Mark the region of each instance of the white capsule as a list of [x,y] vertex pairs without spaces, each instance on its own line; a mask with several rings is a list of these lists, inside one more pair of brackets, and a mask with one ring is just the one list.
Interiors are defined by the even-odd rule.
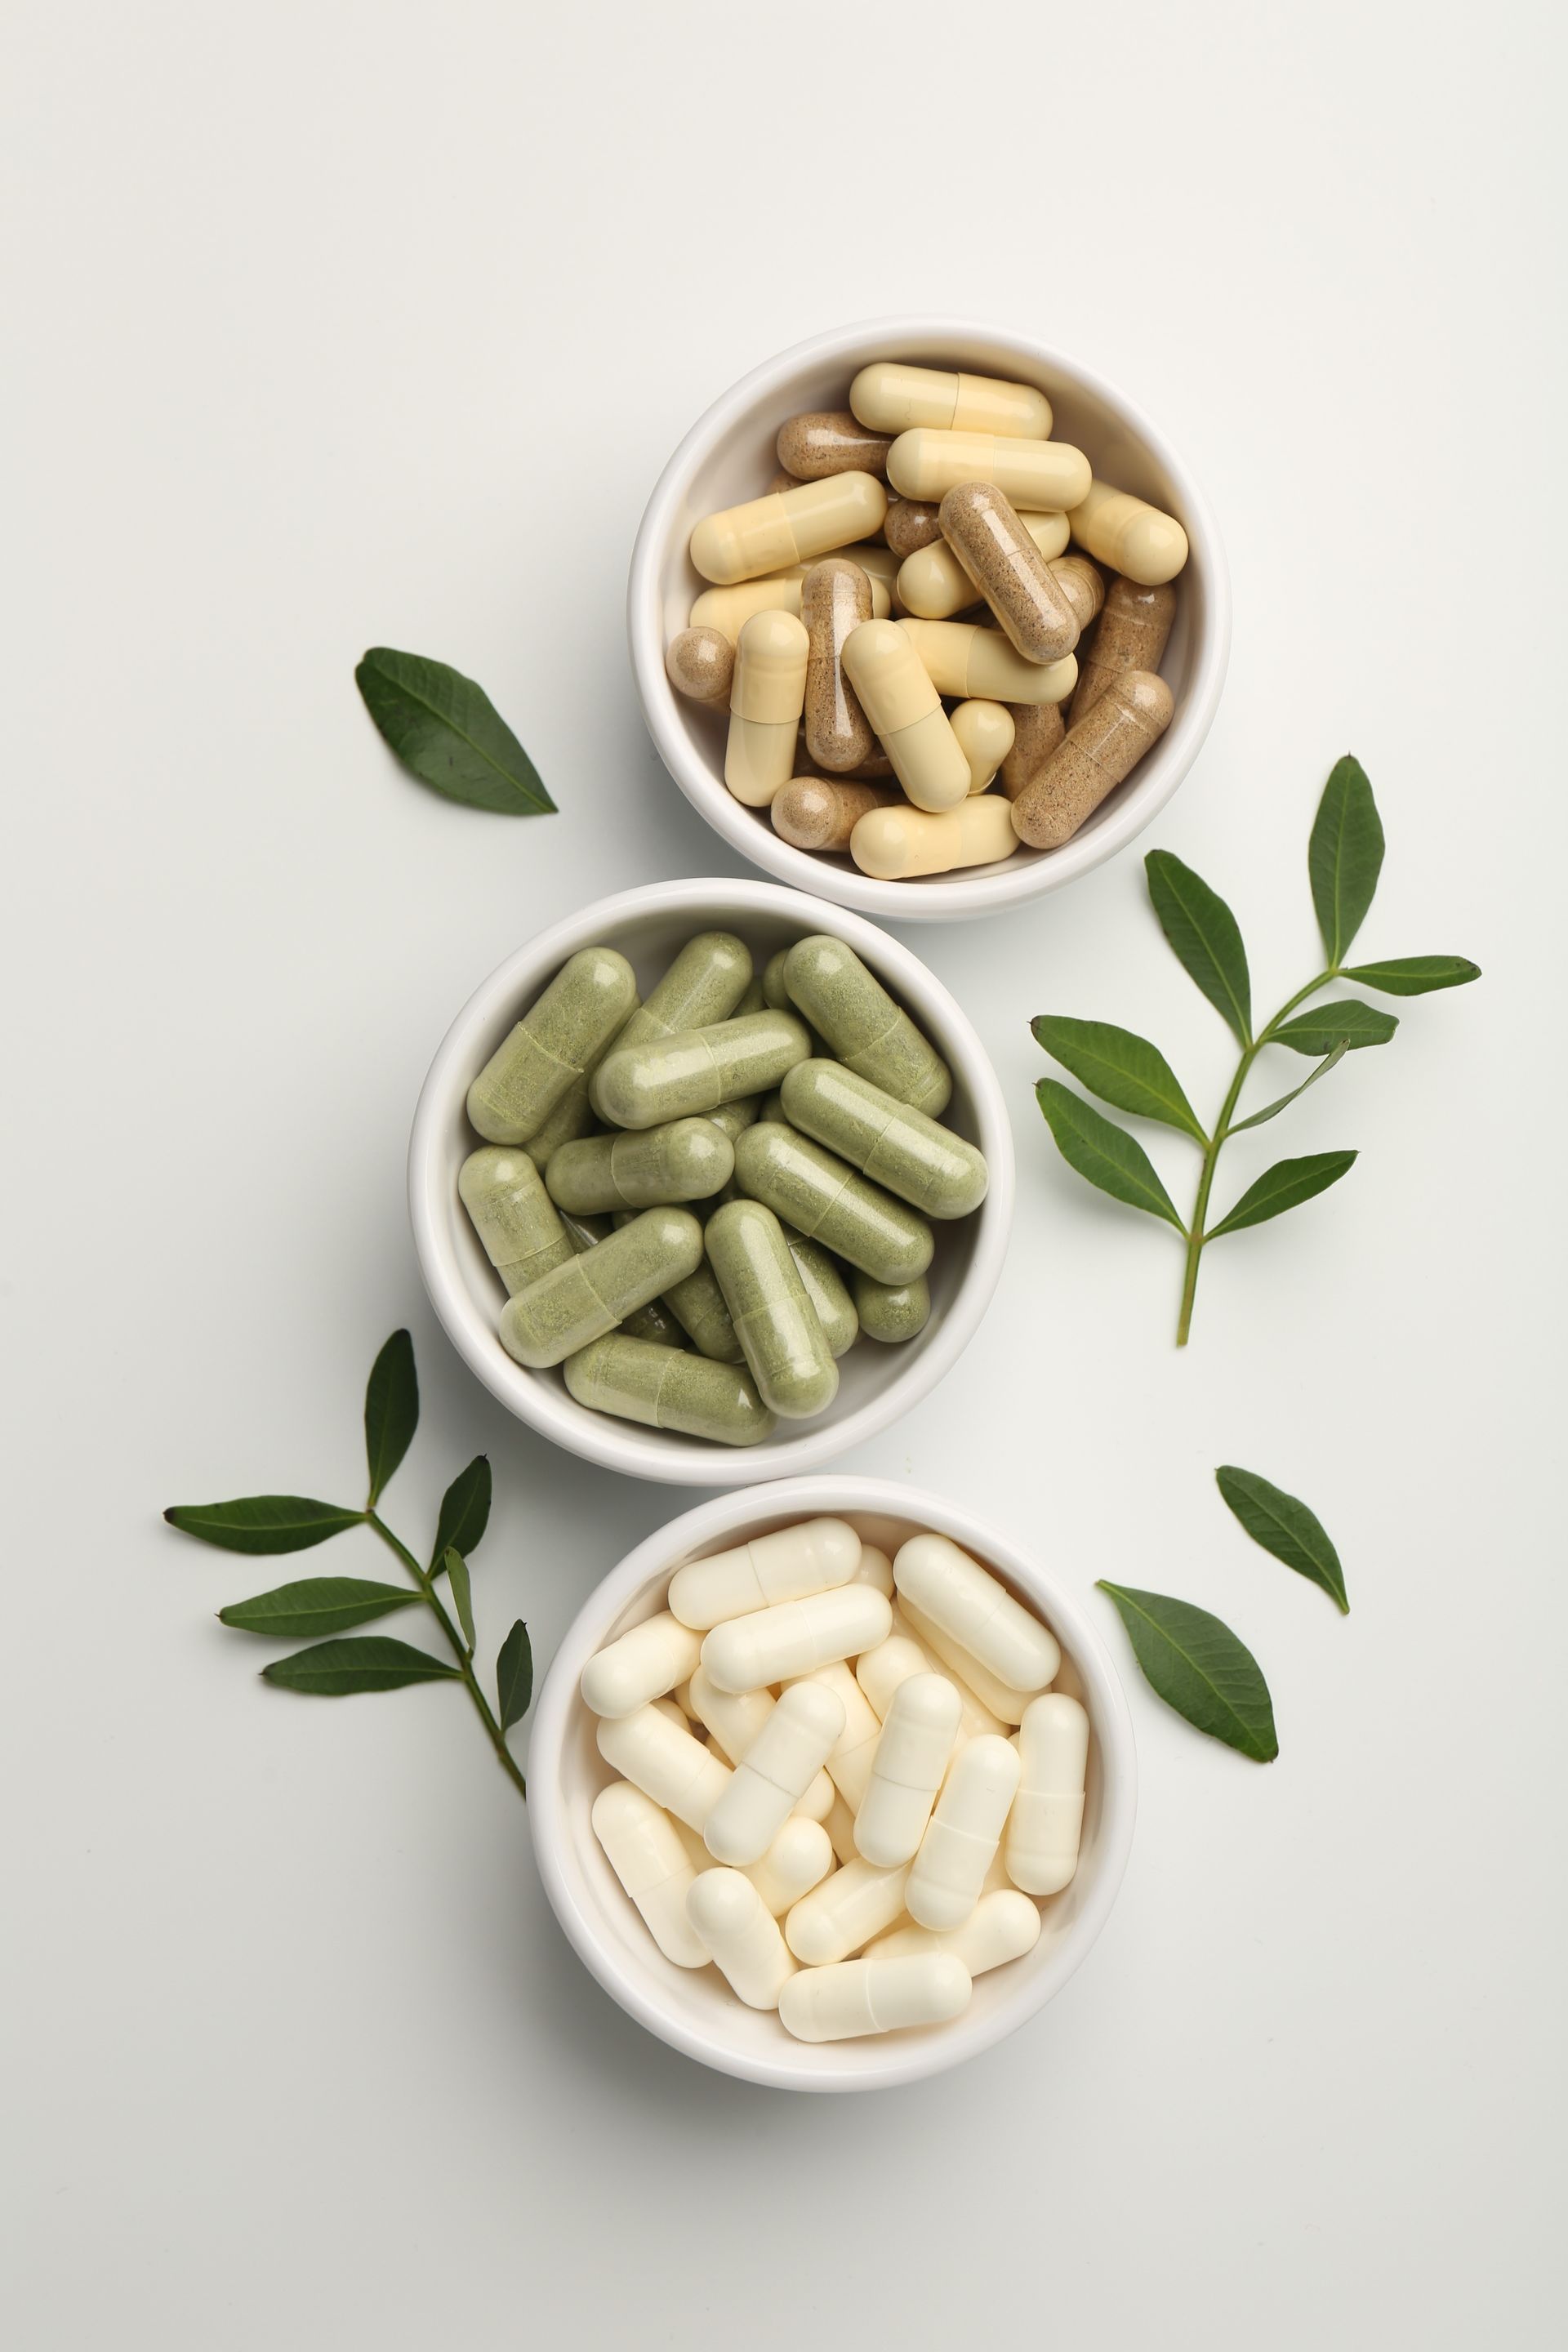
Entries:
[[891,1559],[886,1551],[862,1542],[860,1559],[853,1580],[872,1585],[891,1600],[894,1589]]
[[778,2001],[780,2021],[795,2038],[815,2043],[949,2021],[967,2007],[973,1988],[969,1972],[953,1954],[938,1951],[912,1956],[862,1959],[797,1972],[781,1990]]
[[1009,1887],[984,1893],[966,1919],[956,1928],[941,1934],[915,1925],[900,1927],[879,1938],[868,1949],[867,1958],[909,1957],[930,1951],[946,1951],[957,1957],[973,1977],[1026,1954],[1039,1939],[1042,1922],[1038,1907],[1027,1895]]
[[996,1855],[1020,1776],[1019,1754],[1007,1738],[994,1735],[968,1741],[952,1761],[913,1864],[906,1895],[906,1906],[916,1923],[939,1932],[956,1928],[973,1911]]
[[617,1879],[641,1916],[661,1953],[677,1966],[694,1969],[705,1965],[709,1957],[691,1927],[686,1913],[686,1897],[696,1873],[673,1822],[645,1793],[623,1780],[602,1789],[592,1808],[591,1824]]
[[1001,1682],[982,1663],[918,1609],[905,1594],[895,1604],[895,1625],[920,1642],[939,1662],[942,1670],[951,1675],[1002,1727],[1017,1726],[1034,1693],[1016,1689]]
[[836,1791],[833,1804],[822,1825],[829,1838],[832,1853],[839,1864],[847,1864],[858,1858],[854,1840],[854,1811],[841,1794]]
[[862,1802],[881,1725],[855,1676],[846,1663],[839,1662],[821,1669],[810,1679],[837,1696],[845,1715],[844,1729],[826,1759],[826,1769],[834,1786],[854,1810]]
[[731,1779],[728,1767],[689,1732],[675,1726],[649,1704],[626,1717],[600,1720],[596,1741],[604,1759],[658,1805],[700,1831]]
[[637,1625],[592,1657],[583,1671],[580,1688],[584,1704],[599,1717],[623,1717],[689,1679],[700,1655],[700,1639],[666,1610]]
[[863,1858],[888,1868],[910,1860],[920,1844],[958,1731],[961,1709],[958,1692],[946,1677],[921,1673],[902,1682],[894,1696],[874,1754],[865,1797],[856,1813],[856,1843]]
[[[779,1918],[834,1868],[834,1852],[826,1832],[821,1824],[795,1812],[784,1822],[763,1856],[742,1871],[755,1887],[773,1916]],[[696,1875],[715,1866],[701,1835],[683,1822],[673,1822]]]
[[777,1924],[755,1886],[740,1872],[731,1869],[711,1869],[696,1876],[687,1896],[688,1916],[699,1940],[742,2002],[759,2011],[777,2008],[782,1989],[796,1968]]
[[1039,1896],[1058,1892],[1071,1881],[1077,1867],[1081,1832],[1089,1729],[1089,1715],[1079,1702],[1058,1692],[1035,1699],[1025,1713],[1019,1733],[1020,1784],[1008,1826],[1004,1856],[1008,1874],[1018,1886]]
[[1005,1730],[1003,1721],[985,1708],[911,1629],[900,1607],[895,1602],[892,1612],[892,1632],[886,1643],[865,1654],[857,1662],[857,1675],[873,1707],[884,1719],[898,1686],[913,1674],[924,1672],[944,1675],[958,1690],[961,1706],[959,1740]]
[[[718,1692],[700,1664],[690,1680],[694,1715],[709,1732],[711,1742],[728,1764],[739,1765],[774,1712],[776,1702],[769,1691],[761,1689],[739,1693]],[[834,1799],[834,1787],[826,1771],[818,1770],[793,1809],[816,1822],[825,1819]]]
[[662,1696],[649,1702],[657,1712],[683,1731],[691,1729],[689,1719],[671,1696]]
[[858,1855],[826,1878],[791,1909],[784,1921],[784,1933],[790,1948],[803,1963],[816,1967],[834,1963],[861,1949],[871,1938],[904,1917],[908,1864],[884,1870]]
[[683,1625],[704,1631],[734,1618],[846,1585],[854,1579],[862,1550],[857,1532],[841,1519],[824,1517],[794,1526],[679,1569],[670,1581],[668,1607]]
[[857,1654],[886,1639],[891,1624],[890,1603],[873,1586],[853,1583],[719,1623],[704,1639],[700,1660],[715,1687],[739,1693],[814,1673],[818,1667]]
[[1052,1679],[1059,1664],[1060,1649],[1047,1629],[994,1577],[946,1537],[928,1532],[911,1538],[900,1549],[894,1563],[896,1585],[931,1622],[973,1656],[1004,1684],[1023,1691],[1042,1690]]
[[744,1757],[737,1764],[726,1788],[702,1828],[709,1852],[722,1864],[737,1867],[758,1860],[814,1779],[844,1727],[844,1706],[833,1693],[814,1682],[801,1682],[786,1690]]

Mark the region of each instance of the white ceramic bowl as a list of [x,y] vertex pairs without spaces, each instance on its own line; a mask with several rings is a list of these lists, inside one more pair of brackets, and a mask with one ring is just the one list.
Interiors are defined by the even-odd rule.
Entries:
[[[518,1417],[577,1454],[633,1476],[679,1484],[731,1487],[814,1467],[888,1427],[939,1383],[973,1334],[994,1291],[1005,1253],[1015,1191],[1011,1130],[998,1080],[978,1037],[951,994],[909,950],[858,917],[769,882],[703,879],[647,886],[593,903],[541,935],[495,970],[459,1013],[440,1046],[419,1097],[409,1150],[408,1201],[418,1264],[438,1318],[459,1353],[488,1389]],[[952,1069],[954,1096],[942,1118],[983,1151],[990,1171],[987,1197],[973,1216],[939,1227],[929,1323],[916,1340],[893,1347],[860,1340],[840,1361],[840,1389],[829,1411],[811,1422],[781,1423],[762,1444],[739,1449],[644,1427],[585,1409],[568,1394],[561,1370],[529,1371],[506,1354],[496,1333],[503,1295],[458,1197],[458,1170],[478,1141],[465,1117],[468,1086],[517,1019],[572,953],[591,943],[611,943],[629,957],[645,993],[689,937],[719,927],[745,937],[761,965],[775,950],[808,934],[828,932],[849,944],[908,1012]]]
[[[530,1811],[534,1849],[545,1891],[570,1940],[592,1973],[629,2014],[674,2047],[714,2068],[774,2087],[846,2092],[902,2084],[942,2071],[1000,2042],[1046,2005],[1084,1958],[1106,1921],[1125,1869],[1136,1810],[1136,1759],[1131,1718],[1118,1675],[1093,1626],[1062,1585],[1003,1534],[948,1502],[897,1484],[850,1475],[815,1475],[748,1490],[700,1505],[663,1528],[631,1553],[595,1591],[563,1639],[536,1702],[529,1754]],[[1081,1696],[1092,1725],[1083,1838],[1078,1872],[1068,1887],[1045,1904],[1042,1936],[1030,1955],[977,1978],[970,2008],[950,2024],[818,2046],[793,2042],[773,2015],[746,2009],[713,1970],[686,1971],[663,1958],[610,1869],[591,1829],[591,1808],[597,1793],[614,1776],[596,1750],[594,1722],[577,1689],[584,1664],[603,1645],[663,1606],[670,1574],[684,1562],[823,1512],[849,1518],[865,1538],[892,1552],[910,1536],[926,1528],[945,1533],[1000,1577],[1048,1623],[1061,1643],[1065,1662],[1055,1686]]]
[[[969,918],[1031,900],[1087,873],[1134,839],[1172,796],[1197,755],[1216,710],[1230,648],[1230,595],[1224,553],[1207,505],[1186,467],[1142,411],[1107,381],[1035,339],[956,319],[910,315],[838,328],[788,350],[741,379],[700,417],[666,466],[646,509],[634,551],[628,587],[628,627],[634,677],[647,724],[661,757],[691,803],[736,849],[781,879],[865,913],[902,921]],[[775,468],[774,436],[784,419],[801,411],[844,407],[854,373],[878,357],[997,375],[1044,388],[1054,408],[1053,436],[1083,448],[1098,474],[1174,513],[1186,528],[1192,552],[1181,576],[1177,618],[1161,669],[1175,697],[1174,717],[1164,736],[1076,835],[1054,852],[1019,851],[998,866],[902,882],[863,876],[847,856],[799,851],[774,834],[768,813],[742,806],[723,784],[724,720],[676,694],[666,675],[663,653],[703,586],[687,554],[691,529],[703,515],[759,494]]]

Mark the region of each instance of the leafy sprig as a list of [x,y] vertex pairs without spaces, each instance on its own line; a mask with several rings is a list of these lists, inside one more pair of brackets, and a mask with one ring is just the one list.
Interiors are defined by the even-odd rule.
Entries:
[[[1353,982],[1394,996],[1411,996],[1463,984],[1480,976],[1477,965],[1457,955],[1395,958],[1352,965],[1344,960],[1372,903],[1384,858],[1384,836],[1370,783],[1358,761],[1348,755],[1334,764],[1322,795],[1308,846],[1310,888],[1327,957],[1326,965],[1259,1027],[1253,1025],[1251,974],[1242,937],[1233,911],[1203,878],[1168,851],[1152,851],[1144,861],[1151,900],[1166,939],[1185,970],[1231,1029],[1242,1051],[1235,1075],[1212,1130],[1205,1130],[1164,1055],[1150,1041],[1113,1024],[1042,1014],[1031,1024],[1036,1040],[1091,1094],[1122,1111],[1175,1129],[1201,1147],[1202,1158],[1193,1213],[1184,1222],[1141,1143],[1070,1088],[1049,1077],[1038,1081],[1036,1097],[1061,1155],[1087,1181],[1127,1204],[1172,1224],[1187,1246],[1176,1344],[1188,1339],[1201,1254],[1208,1243],[1280,1215],[1327,1190],[1348,1172],[1358,1154],[1350,1149],[1278,1160],[1212,1223],[1208,1213],[1218,1156],[1230,1137],[1272,1120],[1337,1066],[1346,1053],[1388,1043],[1399,1024],[1396,1016],[1350,995],[1302,1011],[1309,1000],[1339,981]],[[1305,1079],[1244,1118],[1237,1116],[1247,1078],[1269,1045],[1321,1059]]]

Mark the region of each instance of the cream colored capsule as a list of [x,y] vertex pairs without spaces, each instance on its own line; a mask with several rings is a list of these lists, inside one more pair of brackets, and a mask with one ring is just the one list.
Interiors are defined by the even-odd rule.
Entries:
[[721,1690],[742,1692],[813,1673],[819,1666],[855,1655],[886,1639],[891,1626],[891,1608],[885,1597],[870,1586],[853,1583],[720,1623],[704,1637],[701,1661],[712,1683]]
[[1058,1893],[1075,1875],[1081,1835],[1089,1727],[1088,1714],[1079,1700],[1055,1691],[1034,1700],[1024,1715],[1017,1743],[1022,1776],[1006,1832],[1005,1864],[1015,1885],[1037,1895]]
[[795,2039],[816,2043],[948,2022],[966,2008],[973,1990],[970,1975],[955,1954],[936,1951],[886,1958],[867,1958],[825,1969],[808,1969],[796,1973],[780,1989],[779,2020]]
[[[718,585],[731,585],[812,560],[879,530],[887,509],[887,493],[881,480],[864,471],[849,470],[707,516],[693,530],[690,544],[691,562],[701,576]],[[1073,506],[1084,493],[1076,489],[1072,498],[1047,502]]]
[[843,664],[866,714],[888,754],[905,792],[917,807],[937,812],[953,806],[969,793],[970,765],[942,706],[941,697],[910,641],[898,624],[872,620],[853,630],[843,644]]
[[670,642],[666,653],[666,670],[672,685],[686,698],[703,705],[727,709],[732,681],[734,653],[732,641],[718,629],[700,625],[679,632]]
[[649,1705],[626,1717],[600,1720],[595,1737],[604,1759],[654,1802],[700,1831],[730,1780],[730,1769],[691,1734],[678,1727]]
[[784,612],[767,611],[753,615],[741,629],[731,699],[731,716],[725,759],[725,781],[732,794],[749,807],[765,807],[791,775],[805,697],[809,645],[806,630],[799,619]]
[[699,1664],[689,1680],[690,1710],[725,1758],[732,1762],[742,1757],[767,1721],[776,1703],[769,1691],[762,1688],[732,1693],[718,1690],[702,1666]]
[[1006,1725],[1018,1725],[1033,1694],[1005,1683],[944,1630],[927,1618],[907,1596],[900,1596],[898,1612],[900,1622],[934,1655],[941,1667],[973,1691],[979,1703]]
[[894,1590],[891,1559],[885,1550],[862,1541],[860,1560],[853,1580],[870,1584],[891,1600]]
[[1147,587],[1160,586],[1176,577],[1186,562],[1190,546],[1184,530],[1173,516],[1105,482],[1093,480],[1077,499],[1065,499],[1072,538],[1091,555],[1112,571]]
[[[799,618],[802,610],[805,580],[813,564],[800,564],[784,572],[727,588],[711,588],[701,593],[692,603],[688,632],[700,629],[722,636],[734,645],[745,622],[760,611],[781,610]],[[885,557],[888,551],[858,547],[841,551],[843,555],[857,562],[871,581],[873,617],[886,617],[890,610],[890,583],[863,559],[868,552]]]
[[889,483],[903,498],[939,500],[961,482],[983,481],[1000,488],[1018,509],[1030,513],[1070,511],[1088,499],[1092,482],[1089,462],[1083,453],[1068,445],[1042,438],[998,436],[988,433],[916,428],[899,435],[888,455]]
[[847,1663],[841,1661],[818,1670],[809,1679],[829,1692],[837,1701],[844,1713],[844,1727],[826,1759],[825,1768],[834,1787],[852,1809],[858,1809],[864,1797],[876,1746],[881,1733],[881,1723]]
[[1013,855],[1018,846],[1008,802],[1001,796],[983,793],[943,813],[931,814],[904,805],[872,811],[858,822],[850,836],[850,854],[858,869],[879,879],[902,879],[997,862]]
[[960,1699],[959,1744],[977,1737],[1004,1732],[1008,1727],[972,1693],[911,1631],[901,1612],[895,1608],[893,1631],[886,1642],[861,1655],[856,1664],[857,1677],[874,1710],[884,1721],[900,1683],[920,1673],[937,1674],[952,1681]]
[[1005,704],[982,698],[964,700],[950,714],[950,722],[969,763],[971,797],[987,790],[1013,745],[1016,733],[1015,718]]
[[660,1951],[678,1967],[700,1968],[710,1958],[686,1916],[686,1898],[697,1873],[673,1822],[666,1813],[631,1782],[619,1780],[600,1791],[590,1812],[593,1830],[621,1885],[639,1913]]
[[854,827],[862,816],[903,798],[896,786],[797,774],[780,789],[771,804],[770,814],[774,832],[795,846],[816,852],[847,851]]
[[599,1717],[622,1717],[687,1682],[700,1662],[701,1635],[678,1621],[668,1609],[637,1625],[592,1657],[583,1671],[580,1687],[584,1704]]
[[784,1934],[792,1953],[808,1966],[828,1966],[861,1949],[868,1941],[903,1917],[909,1864],[884,1870],[858,1855],[825,1879],[790,1910],[784,1920]]
[[737,1870],[723,1868],[699,1874],[686,1895],[688,1917],[698,1939],[742,2001],[756,2010],[776,2010],[783,1987],[796,1971],[778,1926],[755,1886]]
[[[1014,743],[1001,765],[1000,788],[1009,801],[1016,799],[1061,743],[1067,728],[1063,707],[1058,704],[1026,704],[1013,706],[1010,712],[1015,723]],[[1081,693],[1082,671],[1078,692]]]
[[868,1947],[866,1958],[904,1958],[930,1951],[947,1951],[960,1959],[973,1977],[1026,1955],[1038,1940],[1042,1924],[1039,1907],[1026,1895],[1012,1888],[998,1888],[984,1893],[963,1922],[954,1929],[940,1933],[914,1925],[893,1928]]
[[[912,616],[935,620],[950,618],[980,602],[980,593],[952,548],[941,537],[908,556],[900,565],[895,583],[900,602]],[[1019,512],[1017,519],[1044,559],[1058,559],[1069,542],[1068,519],[1064,512]]]
[[894,1695],[872,1761],[865,1796],[856,1813],[856,1842],[862,1857],[880,1867],[890,1867],[910,1860],[919,1848],[959,1729],[961,1707],[957,1690],[944,1675],[919,1674],[903,1682]]
[[[1049,562],[1047,568],[1057,588],[1068,605],[1080,631],[1088,629],[1103,607],[1107,592],[1103,576],[1098,566],[1081,554],[1061,555]],[[1079,654],[1081,669],[1082,654]]]
[[[794,1812],[784,1822],[765,1853],[757,1862],[744,1866],[742,1874],[755,1887],[772,1915],[778,1919],[835,1867],[835,1850],[822,1823]],[[697,1874],[711,1869],[714,1862],[700,1834],[678,1820],[673,1824]]]
[[1036,664],[1019,656],[999,630],[970,623],[929,621],[909,617],[893,625],[908,636],[931,680],[942,695],[994,699],[1012,704],[1062,702],[1072,690],[1077,676],[1076,659],[1071,654],[1052,664]]
[[1049,436],[1053,413],[1046,395],[1032,386],[1010,381],[879,361],[861,369],[850,383],[850,408],[858,422],[879,433],[901,434],[917,426],[1043,440]]
[[858,1852],[854,1841],[854,1811],[842,1794],[836,1791],[833,1804],[821,1825],[828,1836],[833,1854],[839,1864],[848,1864],[858,1859]]
[[1013,824],[1018,837],[1035,848],[1054,848],[1071,837],[1131,771],[1169,725],[1174,707],[1170,688],[1157,675],[1130,670],[1113,680],[1083,717],[1075,720],[1059,746],[1012,803]]
[[758,1861],[816,1776],[845,1727],[845,1709],[837,1694],[818,1683],[809,1680],[794,1685],[784,1693],[763,1728],[736,1764],[731,1777],[702,1826],[710,1853],[721,1863],[736,1867]]
[[894,1558],[897,1593],[1004,1683],[1021,1690],[1040,1690],[1050,1683],[1060,1663],[1060,1648],[1052,1633],[995,1577],[944,1535],[928,1531],[908,1539]]
[[968,1741],[953,1759],[915,1858],[906,1893],[906,1906],[916,1923],[939,1932],[953,1929],[970,1916],[979,1900],[987,1873],[994,1861],[1020,1777],[1019,1754],[1009,1739],[994,1736]]
[[1158,673],[1173,620],[1178,591],[1167,583],[1148,588],[1121,576],[1111,582],[1099,622],[1090,640],[1079,651],[1079,677],[1070,709],[1073,722],[1083,717],[1117,677],[1131,670]]
[[847,1585],[854,1579],[861,1555],[860,1538],[845,1519],[824,1517],[795,1524],[682,1567],[672,1576],[668,1599],[669,1610],[681,1624],[704,1633],[727,1620]]

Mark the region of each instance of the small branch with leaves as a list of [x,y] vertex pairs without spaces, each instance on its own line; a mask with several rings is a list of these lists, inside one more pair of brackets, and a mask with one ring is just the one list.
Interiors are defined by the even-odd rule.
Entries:
[[[1036,1040],[1087,1089],[1115,1108],[1184,1132],[1201,1148],[1202,1159],[1191,1221],[1184,1222],[1151,1160],[1132,1136],[1058,1080],[1040,1079],[1036,1095],[1061,1156],[1086,1180],[1112,1197],[1171,1223],[1185,1243],[1185,1266],[1176,1345],[1188,1341],[1201,1254],[1209,1243],[1278,1216],[1321,1193],[1345,1175],[1358,1155],[1350,1149],[1276,1161],[1212,1224],[1208,1213],[1218,1156],[1229,1138],[1273,1120],[1352,1051],[1387,1043],[1399,1024],[1396,1016],[1351,995],[1303,1011],[1308,1000],[1341,980],[1401,998],[1461,985],[1480,976],[1476,964],[1454,955],[1386,959],[1352,965],[1344,961],[1374,896],[1384,851],[1384,833],[1370,784],[1359,762],[1349,755],[1336,762],[1321,797],[1309,847],[1310,880],[1328,961],[1258,1029],[1252,1024],[1250,973],[1239,928],[1228,905],[1194,871],[1168,851],[1151,852],[1145,862],[1151,900],[1167,940],[1190,976],[1229,1025],[1241,1049],[1238,1065],[1212,1129],[1204,1128],[1164,1056],[1149,1040],[1112,1024],[1042,1014],[1031,1024]],[[1237,1116],[1245,1085],[1261,1054],[1271,1045],[1321,1059],[1303,1081],[1244,1118]]]
[[[361,1510],[289,1495],[263,1495],[204,1506],[174,1506],[163,1514],[169,1523],[204,1542],[232,1552],[266,1556],[308,1549],[353,1527],[368,1527],[399,1562],[408,1581],[396,1584],[328,1575],[290,1582],[219,1610],[220,1622],[241,1631],[274,1636],[331,1636],[267,1664],[262,1677],[274,1685],[313,1696],[336,1696],[445,1681],[462,1685],[504,1771],[523,1798],[526,1781],[505,1737],[530,1707],[532,1685],[531,1650],[524,1621],[514,1622],[495,1661],[496,1707],[492,1708],[475,1671],[476,1633],[468,1560],[485,1533],[492,1502],[489,1459],[478,1455],[452,1482],[442,1498],[429,1565],[423,1564],[380,1517],[376,1505],[408,1449],[418,1422],[418,1391],[411,1336],[404,1328],[393,1334],[375,1359],[365,1394],[364,1424],[369,1481],[366,1502]],[[337,1638],[354,1627],[412,1606],[426,1610],[447,1643],[454,1663],[385,1635]],[[448,1610],[437,1588],[444,1577],[453,1607]]]

